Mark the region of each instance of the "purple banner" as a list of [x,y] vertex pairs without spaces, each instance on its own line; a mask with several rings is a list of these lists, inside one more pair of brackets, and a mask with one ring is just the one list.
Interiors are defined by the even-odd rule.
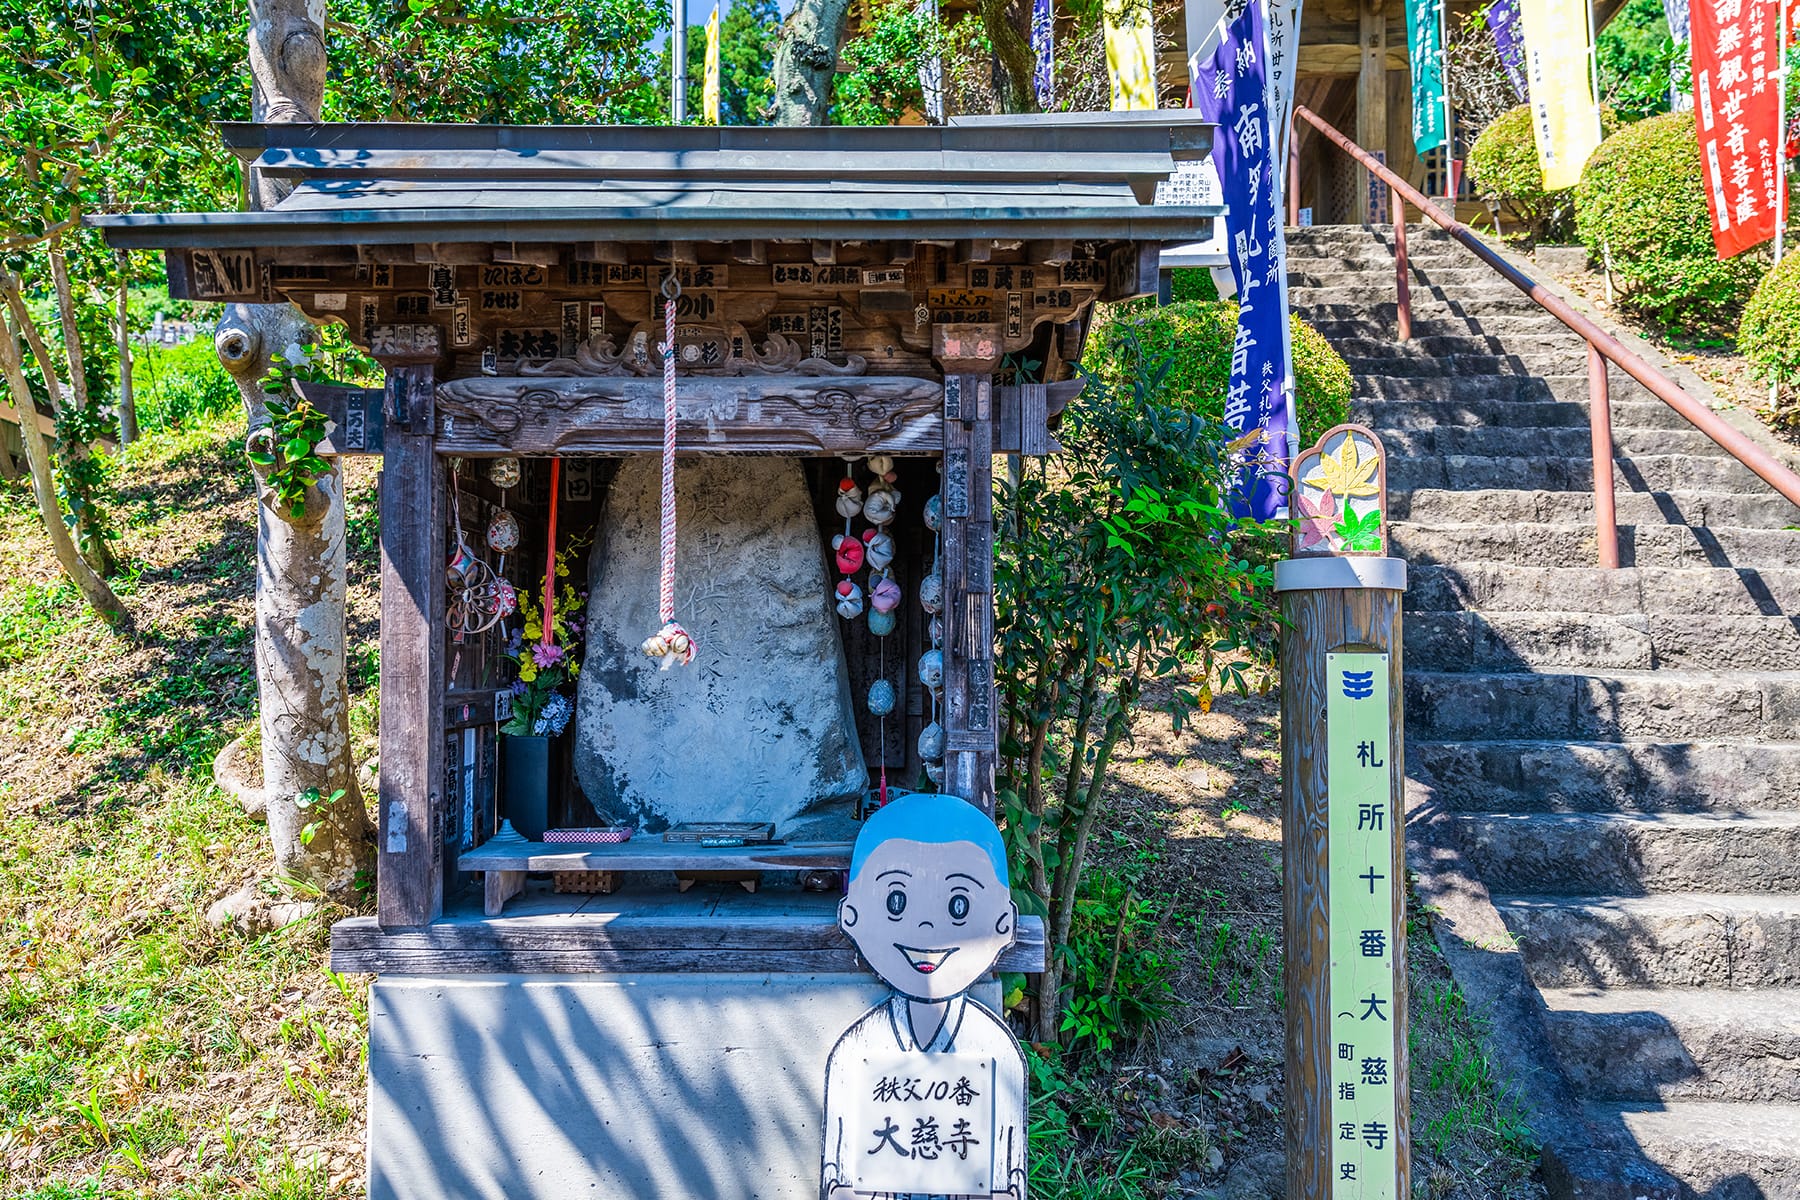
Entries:
[[1288,345],[1284,236],[1276,188],[1279,171],[1287,165],[1273,144],[1265,66],[1267,44],[1262,5],[1254,0],[1226,21],[1212,54],[1193,60],[1193,105],[1218,126],[1212,151],[1222,186],[1229,256],[1240,307],[1224,421],[1240,433],[1262,432],[1261,444],[1248,449],[1241,479],[1243,499],[1236,503],[1240,514],[1265,519],[1286,515],[1286,469],[1296,442]]
[[1525,70],[1525,51],[1520,27],[1517,0],[1495,0],[1486,10],[1486,20],[1494,39],[1498,55],[1516,95],[1523,101],[1528,94]]
[[1033,76],[1034,94],[1041,110],[1050,111],[1054,102],[1053,63],[1054,30],[1052,0],[1033,0],[1030,35],[1035,61]]

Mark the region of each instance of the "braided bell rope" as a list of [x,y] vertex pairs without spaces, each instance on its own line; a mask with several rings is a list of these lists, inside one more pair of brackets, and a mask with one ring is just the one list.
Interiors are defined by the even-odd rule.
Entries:
[[659,597],[660,631],[643,643],[642,650],[651,658],[658,659],[664,671],[677,662],[685,666],[694,659],[695,648],[692,638],[675,619],[674,591],[677,536],[675,484],[675,458],[677,427],[676,362],[676,300],[681,289],[672,272],[663,284],[665,339],[661,347],[663,359],[664,431],[662,462]]

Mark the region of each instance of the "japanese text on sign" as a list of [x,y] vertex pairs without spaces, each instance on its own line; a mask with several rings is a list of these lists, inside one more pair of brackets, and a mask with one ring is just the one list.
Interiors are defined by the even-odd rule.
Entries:
[[1778,126],[1779,4],[1772,0],[1695,0],[1691,9],[1694,96],[1703,175],[1718,255],[1730,257],[1775,236],[1778,207],[1786,207],[1779,184],[1780,140]]
[[898,1054],[867,1058],[860,1078],[853,1129],[859,1161],[850,1167],[857,1192],[947,1195],[988,1194],[992,1189],[997,1077],[992,1057],[938,1052],[930,1055]]
[[1397,1194],[1399,1109],[1394,1070],[1399,1019],[1393,976],[1397,950],[1394,906],[1396,825],[1400,816],[1392,811],[1392,736],[1388,655],[1376,653],[1327,654],[1327,799],[1329,884],[1332,1200],[1394,1200]]

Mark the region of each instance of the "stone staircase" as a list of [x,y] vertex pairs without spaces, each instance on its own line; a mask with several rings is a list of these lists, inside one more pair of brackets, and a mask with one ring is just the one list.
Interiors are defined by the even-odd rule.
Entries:
[[1376,428],[1388,448],[1394,550],[1411,561],[1404,625],[1410,809],[1448,854],[1413,854],[1420,876],[1455,870],[1509,945],[1464,947],[1469,959],[1512,956],[1525,1018],[1495,1032],[1541,1063],[1527,1097],[1547,1139],[1546,1173],[1553,1195],[1767,1200],[1800,1198],[1800,530],[1800,512],[1616,369],[1612,387],[1622,570],[1596,568],[1583,342],[1440,232],[1411,227],[1414,341],[1396,344],[1391,230],[1320,226],[1290,234],[1292,306],[1347,358],[1356,378],[1353,418]]

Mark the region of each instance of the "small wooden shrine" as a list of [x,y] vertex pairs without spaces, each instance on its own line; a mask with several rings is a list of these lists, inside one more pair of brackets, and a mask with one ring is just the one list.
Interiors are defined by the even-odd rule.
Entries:
[[[384,389],[312,388],[334,422],[328,451],[382,456],[378,914],[333,929],[333,968],[379,974],[371,1002],[371,1195],[813,1195],[824,1053],[875,988],[835,918],[855,824],[884,788],[941,788],[992,812],[1000,720],[993,676],[992,467],[996,455],[1050,454],[1095,304],[1156,292],[1160,247],[1207,236],[1217,209],[1152,203],[1158,182],[1210,149],[1212,128],[1174,110],[896,128],[530,128],[410,125],[224,126],[225,140],[260,173],[292,180],[290,196],[268,212],[118,216],[101,221],[114,246],[165,249],[172,293],[191,300],[296,304],[317,322],[337,321],[386,371]],[[586,583],[587,649],[570,737],[549,761],[551,842],[506,835],[503,738],[520,620],[468,621],[470,569],[532,597],[554,553]],[[693,664],[655,672],[635,644],[659,628],[654,497],[665,440],[665,345],[672,347],[676,526],[676,613],[698,644]],[[768,822],[773,838],[675,839],[710,819]],[[1028,919],[999,970],[1040,969],[1044,930]],[[842,722],[790,744],[837,696]],[[624,842],[565,840],[623,824],[637,831]],[[751,566],[778,559],[793,566],[766,587]],[[784,794],[810,774],[826,780],[801,805]],[[745,641],[747,615],[780,635]]]

